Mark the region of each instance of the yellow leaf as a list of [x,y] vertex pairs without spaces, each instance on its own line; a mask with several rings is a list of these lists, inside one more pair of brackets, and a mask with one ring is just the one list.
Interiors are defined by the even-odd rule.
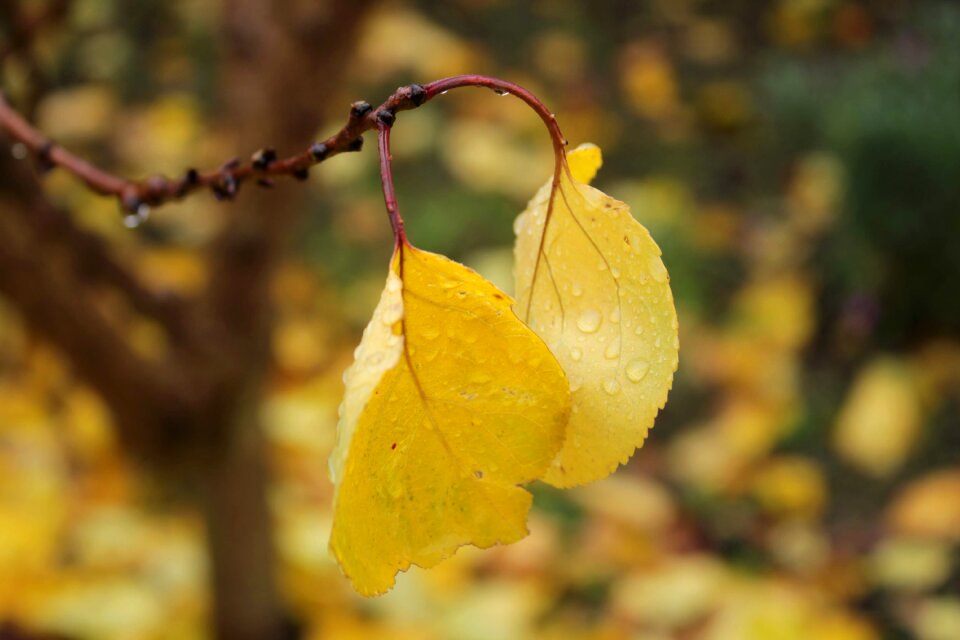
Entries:
[[430,568],[465,543],[484,548],[521,539],[526,535],[526,516],[531,503],[531,494],[517,486],[542,476],[559,449],[570,410],[568,385],[558,364],[539,338],[512,313],[509,298],[474,272],[448,259],[403,244],[394,256],[382,296],[355,355],[356,360],[345,375],[346,392],[341,409],[337,445],[331,457],[331,476],[337,488],[330,548],[357,590],[364,595],[382,594],[393,585],[396,573],[414,564]]
[[659,409],[664,406],[678,362],[678,326],[668,275],[660,256],[660,250],[646,229],[632,217],[626,205],[587,185],[602,163],[600,149],[593,145],[584,145],[568,154],[570,172],[563,171],[552,208],[548,214],[551,184],[544,185],[516,221],[517,315],[542,337],[558,359],[570,382],[573,406],[565,444],[544,479],[555,486],[568,487],[602,478],[624,463],[643,442]]
[[868,364],[858,375],[840,411],[836,422],[833,440],[838,454],[861,471],[879,478],[891,475],[905,463],[922,431],[925,416],[912,371],[905,362],[891,356],[881,356]]

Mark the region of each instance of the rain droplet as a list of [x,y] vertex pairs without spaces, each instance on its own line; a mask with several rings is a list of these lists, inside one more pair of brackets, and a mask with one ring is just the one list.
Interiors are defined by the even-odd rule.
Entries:
[[644,327],[641,323],[635,328],[634,333],[635,335],[639,336],[643,335],[644,331]]
[[629,380],[635,383],[640,382],[646,375],[649,369],[649,364],[647,361],[640,359],[636,359],[629,363],[626,368],[626,374]]
[[403,308],[401,304],[392,304],[385,309],[382,318],[383,324],[391,325],[400,320],[403,314]]
[[619,339],[616,339],[607,347],[604,353],[605,358],[610,359],[616,359],[620,354],[620,343]]
[[438,326],[431,324],[425,324],[419,331],[420,335],[426,339],[433,340],[440,336],[440,330]]
[[579,377],[573,376],[569,376],[569,386],[571,392],[575,392],[582,387],[582,381]]
[[571,294],[575,297],[580,297],[583,293],[583,289],[579,283],[572,283]]
[[390,484],[388,490],[391,497],[395,499],[398,499],[403,496],[404,492],[403,486],[397,483]]
[[127,228],[132,229],[136,228],[148,219],[150,214],[150,207],[145,204],[140,204],[137,208],[135,212],[126,214],[123,219],[123,223]]
[[583,333],[594,333],[599,329],[602,318],[598,311],[589,308],[581,313],[577,321],[577,326]]
[[620,270],[616,267],[612,267],[611,270],[611,275],[615,278],[619,278],[621,274]]
[[661,283],[666,282],[668,275],[666,270],[661,260],[658,256],[651,256],[650,263],[650,267],[651,275],[655,281]]
[[509,91],[508,91],[501,89],[493,89],[494,93],[501,97],[504,96],[509,95]]
[[618,393],[620,389],[620,385],[618,381],[614,379],[612,379],[605,382],[603,386],[605,392],[610,395],[614,395]]
[[570,350],[570,356],[572,360],[577,361],[581,360],[583,354],[581,348],[575,347]]
[[615,324],[620,321],[620,308],[618,307],[612,310],[609,315],[609,321]]

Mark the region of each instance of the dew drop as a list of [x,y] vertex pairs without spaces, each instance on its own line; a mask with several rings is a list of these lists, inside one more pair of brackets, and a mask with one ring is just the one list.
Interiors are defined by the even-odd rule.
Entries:
[[579,390],[582,386],[582,381],[579,377],[575,376],[569,376],[569,386],[571,392],[575,392]]
[[620,354],[620,343],[619,339],[616,339],[607,347],[604,353],[605,358],[610,359],[616,359]]
[[581,360],[583,354],[581,348],[575,347],[570,350],[570,355],[571,359],[577,362]]
[[610,312],[609,317],[610,322],[615,324],[620,322],[620,307],[616,307]]
[[615,278],[619,278],[621,274],[620,270],[616,267],[612,267],[611,270],[611,275]]
[[650,267],[651,275],[656,282],[663,283],[667,281],[667,272],[662,262],[658,256],[651,256],[650,263]]
[[419,331],[420,335],[426,339],[433,340],[439,337],[440,333],[440,328],[433,324],[425,324]]
[[642,359],[636,359],[629,363],[626,368],[626,374],[629,380],[635,383],[640,382],[646,375],[649,369],[649,363]]
[[634,333],[635,335],[640,336],[644,334],[644,326],[641,324],[637,324],[639,325],[635,328]]
[[128,229],[133,229],[138,227],[149,218],[150,212],[150,207],[145,204],[140,204],[137,208],[135,212],[126,214],[123,219],[123,223]]
[[578,297],[582,295],[583,291],[582,286],[578,283],[573,283],[571,289],[571,293],[574,297]]
[[618,381],[614,379],[612,379],[605,382],[603,386],[605,392],[610,395],[616,395],[620,389],[620,385]]
[[382,318],[383,323],[391,326],[402,318],[403,312],[403,308],[401,304],[391,304],[384,311]]
[[594,333],[599,329],[601,322],[601,316],[598,311],[589,308],[581,313],[577,321],[577,326],[583,333]]

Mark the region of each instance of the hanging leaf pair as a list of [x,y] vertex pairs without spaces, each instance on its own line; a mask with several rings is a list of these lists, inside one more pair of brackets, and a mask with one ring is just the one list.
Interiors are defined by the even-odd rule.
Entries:
[[561,488],[605,478],[640,446],[664,403],[677,365],[677,321],[667,276],[658,248],[644,227],[633,219],[626,205],[587,185],[601,164],[600,149],[588,144],[560,157],[557,171],[516,220],[516,303],[468,267],[409,245],[399,220],[389,170],[389,129],[381,126],[380,145],[386,200],[398,239],[384,290],[345,378],[346,389],[330,468],[336,491],[330,548],[357,591],[365,595],[381,594],[393,586],[396,574],[414,564],[430,568],[466,543],[482,548],[523,539],[532,496],[518,485],[539,479]]

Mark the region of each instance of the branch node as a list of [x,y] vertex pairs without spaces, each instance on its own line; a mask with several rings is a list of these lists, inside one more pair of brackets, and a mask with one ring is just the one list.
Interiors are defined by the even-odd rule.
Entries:
[[415,83],[408,86],[409,97],[414,107],[419,107],[424,103],[427,97],[427,93],[424,87],[417,83]]
[[367,101],[358,101],[353,103],[352,102],[350,116],[354,119],[359,119],[364,117],[372,111],[372,106]]
[[35,153],[37,170],[41,173],[48,173],[56,166],[51,154],[56,144],[48,140],[42,143],[37,149]]
[[377,114],[377,120],[381,123],[389,127],[393,125],[396,119],[396,113],[391,109],[381,109]]
[[326,159],[329,153],[329,148],[325,143],[315,142],[310,149],[311,156],[315,162],[320,162]]
[[255,170],[263,171],[267,169],[272,163],[276,161],[277,157],[276,151],[272,147],[268,147],[259,150],[252,155],[251,162]]

